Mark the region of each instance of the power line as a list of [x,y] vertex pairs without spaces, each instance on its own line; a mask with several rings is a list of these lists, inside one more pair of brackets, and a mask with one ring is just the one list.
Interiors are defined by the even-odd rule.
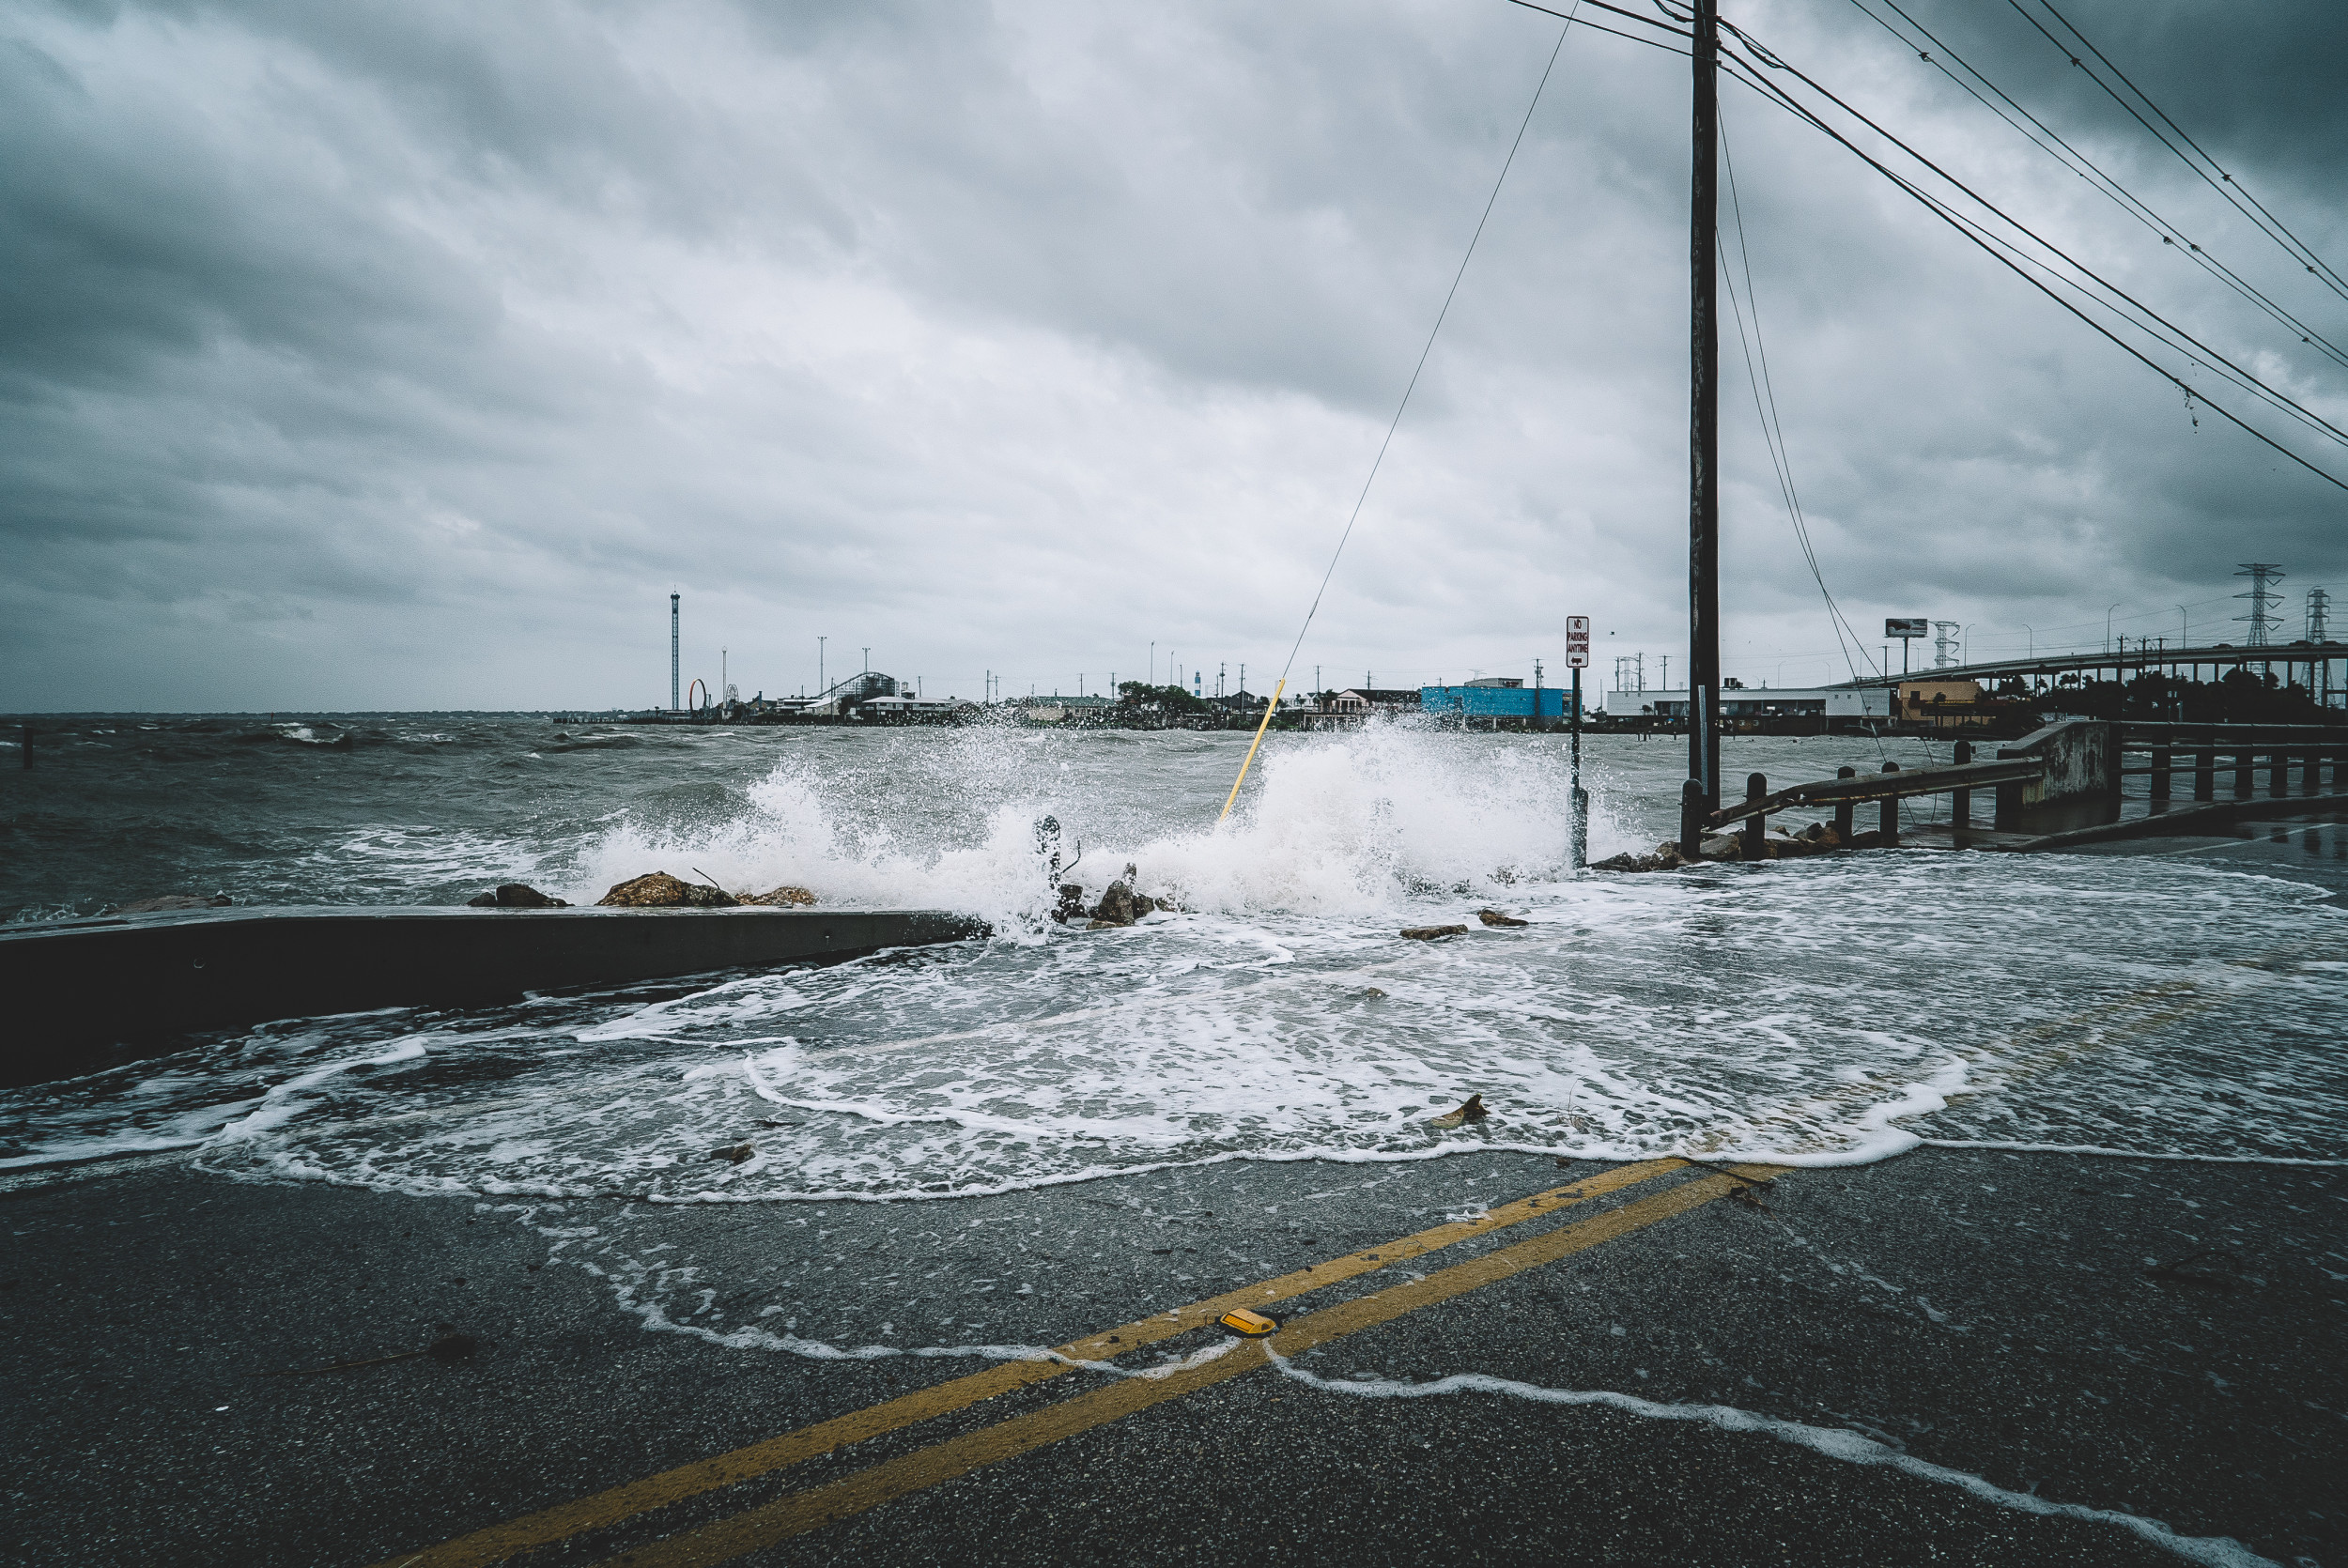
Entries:
[[[2179,389],[2189,401],[2197,399],[2273,451],[2345,490],[2347,484],[2278,442],[2218,404],[2206,402],[2187,382],[2132,346],[2028,271],[2022,263],[2034,258],[2006,254],[2015,249],[1858,146],[1788,92],[1760,75],[1753,63],[1725,51],[1722,60],[1729,74],[1835,141],[2083,323]],[[1758,55],[1766,69],[1788,72],[1829,99],[2020,232],[2189,343],[2200,343],[2114,287],[1970,190],[1887,131],[1734,26],[1724,22],[1722,28]],[[2340,440],[2348,441],[2348,436],[2210,351],[2204,353],[2220,375],[2243,389]],[[2170,348],[2184,351],[2141,322],[2129,322]]]
[[1571,27],[1575,18],[1568,12],[1553,48],[1436,318],[1352,510],[1346,525],[1283,669],[1280,681],[1285,683],[1358,518],[1469,265]]
[[[1721,260],[1765,440],[1803,558],[1829,610],[1830,622],[1852,679],[1858,679],[1857,662],[1849,653],[1853,642],[1864,650],[1824,580],[1798,494],[1769,374],[1757,296],[1752,276],[1749,249],[1741,218],[1741,205],[1724,116],[1719,121],[1723,161],[1728,177],[1733,224],[1737,234],[1745,284],[1741,303],[1724,248],[1721,252]],[[1752,342],[1746,342],[1745,315],[1749,303],[1752,318]]]
[[[1585,19],[1580,19],[1580,24],[1586,30],[1594,30],[1653,47],[1686,57],[1690,51],[1674,48],[1649,38],[1623,32]],[[1689,33],[1611,5],[1598,6],[1598,0],[1581,0],[1581,4],[1595,6],[1674,37],[1689,38]],[[1576,19],[1571,13],[1558,11],[1527,0],[1506,0],[1509,4],[1570,22]]]
[[[2175,352],[2186,355],[2319,435],[2348,445],[2348,431],[2341,430],[2252,375],[2009,214],[1901,138],[1733,24],[1723,22],[1722,28],[1753,54],[1761,67],[1792,75],[1892,145],[2000,222],[2144,318],[2136,320],[2109,300],[2093,300]],[[1992,236],[2030,263],[2045,269],[2073,288],[2078,285],[2001,238]],[[1784,103],[1824,129],[1823,123],[1786,96]],[[2163,371],[2190,399],[2197,395],[2183,380]],[[1753,65],[1732,54],[1723,57],[1733,65]]]
[[[2348,353],[2221,262],[2016,100],[1892,0],[1881,3],[1932,47],[1922,49],[1861,0],[1851,0],[1853,6],[1901,43],[2063,166],[2174,249],[2313,348],[2348,368]],[[1952,60],[2006,107],[2000,107],[1948,65]]]
[[2162,145],[2334,292],[2348,300],[2348,283],[2254,197],[2139,88],[2073,23],[2047,0],[2039,0],[2044,8],[2202,161],[2199,163],[2142,116],[2140,113],[2031,14],[2017,0],[2008,0],[2013,8],[2090,78]]

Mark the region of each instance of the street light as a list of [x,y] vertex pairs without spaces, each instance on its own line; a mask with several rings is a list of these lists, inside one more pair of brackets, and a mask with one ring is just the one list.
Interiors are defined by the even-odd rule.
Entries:
[[2034,632],[2026,623],[2025,627],[2029,658],[2034,660]]
[[2116,610],[2117,603],[2108,607],[2107,622],[2107,653],[2110,653],[2112,649],[2112,612]]
[[2181,636],[2180,644],[2181,650],[2190,646],[2189,638],[2189,617],[2186,607],[2178,604],[2181,619]]

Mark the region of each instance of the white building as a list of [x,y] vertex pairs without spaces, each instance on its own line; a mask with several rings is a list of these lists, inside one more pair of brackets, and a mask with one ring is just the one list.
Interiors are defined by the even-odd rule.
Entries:
[[[1860,718],[1891,716],[1890,691],[1881,687],[1723,689],[1721,693],[1721,718],[1805,715]],[[1613,718],[1634,718],[1647,714],[1662,719],[1686,719],[1689,711],[1690,692],[1684,688],[1671,690],[1650,689],[1620,689],[1603,694],[1603,712]]]

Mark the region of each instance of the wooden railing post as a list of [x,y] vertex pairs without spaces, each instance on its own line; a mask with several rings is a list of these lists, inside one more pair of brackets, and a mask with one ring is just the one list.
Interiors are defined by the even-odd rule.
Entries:
[[[1743,834],[1742,853],[1744,859],[1754,860],[1761,858],[1765,837],[1766,814],[1756,812],[1747,819]],[[1748,775],[1747,803],[1759,801],[1769,793],[1766,776],[1758,772]]]
[[[1846,846],[1854,835],[1854,807],[1851,802],[1845,800],[1837,803],[1835,808],[1834,828],[1840,842]],[[1856,776],[1856,768],[1847,765],[1838,768],[1838,779],[1850,779]]]
[[[1959,789],[1951,792],[1951,822],[1954,830],[1970,829],[1970,790]],[[1958,765],[1966,765],[1973,760],[1973,749],[1970,741],[1960,739],[1954,744],[1953,761]]]
[[1704,835],[1705,819],[1708,813],[1704,785],[1701,779],[1691,777],[1683,783],[1682,791],[1679,853],[1684,860],[1693,861],[1699,857]]
[[[1899,827],[1899,801],[1895,798],[1886,798],[1881,804],[1879,830],[1887,843],[1896,842]],[[1886,775],[1901,772],[1900,765],[1893,761],[1885,761],[1881,771]]]
[[2236,798],[2247,798],[2253,793],[2254,786],[2253,752],[2247,748],[2237,748],[2235,752],[2233,792]]
[[2217,760],[2217,752],[2206,737],[2203,744],[2195,755],[2194,799],[2198,802],[2214,800]]
[[2311,794],[2319,792],[2321,788],[2321,766],[2322,749],[2320,746],[2310,746],[2304,754],[2303,783],[2305,792]]
[[2269,794],[2275,798],[2288,795],[2289,780],[2289,748],[2285,746],[2277,743],[2270,747],[2268,756],[2269,773]]
[[2150,798],[2155,802],[2165,804],[2170,799],[2170,775],[2172,763],[2172,753],[2166,742],[2155,745],[2153,750]]

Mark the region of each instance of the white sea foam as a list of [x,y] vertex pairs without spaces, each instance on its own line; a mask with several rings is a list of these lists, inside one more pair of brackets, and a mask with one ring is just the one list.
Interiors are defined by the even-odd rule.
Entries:
[[[829,902],[920,903],[977,911],[996,922],[997,940],[723,979],[675,997],[614,992],[439,1018],[396,1014],[273,1026],[142,1068],[2,1096],[7,1161],[37,1165],[104,1152],[193,1146],[211,1168],[422,1191],[554,1196],[618,1192],[692,1203],[962,1196],[1237,1159],[1406,1161],[1490,1147],[1625,1160],[1672,1152],[1820,1166],[1880,1158],[1930,1139],[2311,1161],[2347,1158],[2348,1066],[2327,1049],[2348,997],[2341,911],[2314,888],[2169,861],[1883,853],[1647,877],[1565,878],[1561,749],[1511,739],[1375,730],[1274,743],[1233,825],[1212,828],[1237,749],[1222,737],[1003,733],[815,735],[795,750],[738,738],[748,774],[667,785],[656,802],[591,821],[579,846],[532,850],[573,899],[657,866],[745,888],[800,882]],[[1032,824],[1048,810],[1093,892],[1126,866],[1193,911],[1099,933],[1053,926]],[[1656,792],[1616,753],[1598,783],[1630,842]],[[448,839],[386,828],[364,838],[428,860]],[[1447,1131],[1428,1123],[1474,1093],[1493,1119]],[[1449,921],[1472,929],[1438,945],[1400,942],[1397,927]],[[1497,903],[1532,919],[1529,928],[1485,930],[1474,912]],[[736,1165],[710,1154],[748,1141],[754,1156]]]
[[1266,1346],[1271,1361],[1289,1378],[1323,1392],[1367,1398],[1426,1398],[1465,1393],[1493,1394],[1541,1404],[1611,1408],[1645,1419],[1705,1424],[1727,1433],[1762,1435],[1841,1462],[1892,1469],[1915,1478],[1955,1488],[2006,1510],[2116,1527],[2182,1559],[2214,1568],[2278,1568],[2232,1537],[2181,1536],[2163,1522],[2123,1512],[2059,1501],[1997,1485],[1979,1475],[1925,1461],[1848,1429],[1821,1427],[1764,1416],[1729,1406],[1660,1403],[1614,1391],[1553,1389],[1479,1374],[1460,1374],[1418,1384],[1381,1379],[1329,1379],[1305,1371]]

